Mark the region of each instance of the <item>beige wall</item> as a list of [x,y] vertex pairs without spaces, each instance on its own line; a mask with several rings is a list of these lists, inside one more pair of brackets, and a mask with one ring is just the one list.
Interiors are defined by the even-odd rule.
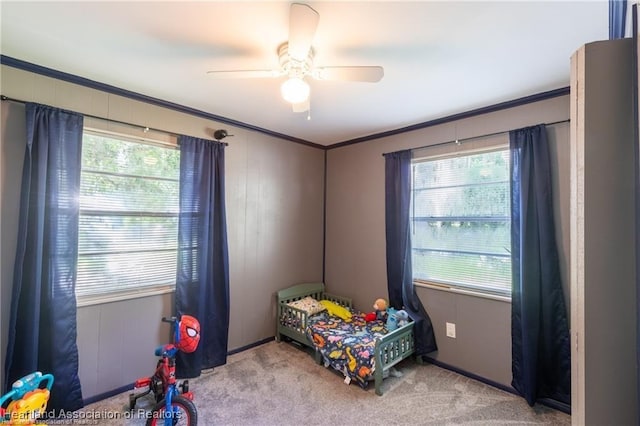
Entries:
[[[332,149],[327,152],[327,175],[325,280],[330,291],[352,297],[356,307],[362,310],[370,310],[374,299],[387,296],[384,212],[384,153],[501,132],[536,124],[567,120],[569,115],[569,100],[567,95],[531,104],[362,143]],[[434,357],[441,362],[505,385],[511,385],[511,369],[510,303],[420,287],[417,292],[433,321],[439,350]],[[552,154],[555,213],[563,283],[568,298],[569,225],[568,220],[569,198],[568,163],[569,139],[567,122],[548,127]],[[457,339],[452,339],[445,336],[445,322],[456,323]]]
[[[235,136],[226,138],[226,193],[230,272],[231,312],[228,349],[233,350],[273,336],[275,332],[275,307],[274,294],[277,290],[295,283],[322,280],[323,231],[324,150],[282,140],[256,132],[230,126],[2,65],[1,72],[2,94],[14,98],[42,103],[88,114],[188,135],[212,139],[212,130],[224,128]],[[165,343],[168,333],[160,323],[160,318],[172,310],[171,294],[78,308],[78,339],[81,381],[85,398],[131,383],[140,376],[148,375],[154,364],[153,352],[157,344]],[[2,197],[2,270],[0,315],[2,320],[2,357],[5,352],[18,212],[17,208],[24,151],[24,107],[20,104],[2,101],[1,193]],[[87,119],[87,124],[136,133],[142,130],[106,124],[100,121]]]

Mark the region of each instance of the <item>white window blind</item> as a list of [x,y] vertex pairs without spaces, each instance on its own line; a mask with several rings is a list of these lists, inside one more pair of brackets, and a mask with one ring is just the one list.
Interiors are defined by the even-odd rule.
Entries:
[[79,302],[84,299],[109,298],[119,295],[136,294],[175,287],[176,278],[179,178],[179,151],[175,148],[140,143],[85,131],[83,141],[80,197],[79,246],[76,292]]
[[502,149],[452,157],[414,160],[411,209],[413,277],[415,281],[423,281],[471,291],[510,297],[511,291],[509,152]]

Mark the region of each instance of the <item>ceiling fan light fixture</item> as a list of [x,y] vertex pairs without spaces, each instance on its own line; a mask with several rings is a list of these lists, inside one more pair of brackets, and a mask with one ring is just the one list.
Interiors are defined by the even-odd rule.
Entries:
[[305,101],[308,99],[310,92],[310,88],[307,82],[300,78],[296,77],[291,77],[284,82],[281,86],[281,93],[283,98],[288,102],[293,104],[296,103],[300,103]]
[[[215,78],[265,78],[286,76],[287,80],[281,84],[281,94],[285,101],[291,104],[291,108],[294,113],[308,112],[310,108],[310,87],[308,82],[312,78],[316,80],[370,82],[379,82],[384,75],[384,69],[380,66],[332,66],[318,67],[314,66],[315,51],[312,45],[319,21],[319,13],[307,4],[293,2],[290,6],[289,18],[289,39],[278,46],[277,51],[279,62],[279,69],[274,70],[262,69],[243,69],[223,71],[208,71],[207,73]],[[309,114],[306,119],[311,119]]]

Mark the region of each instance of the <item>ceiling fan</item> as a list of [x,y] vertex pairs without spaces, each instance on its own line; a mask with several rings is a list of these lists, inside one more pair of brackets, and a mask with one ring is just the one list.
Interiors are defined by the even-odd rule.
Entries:
[[285,76],[288,78],[281,84],[281,92],[284,99],[291,103],[294,112],[306,112],[310,110],[310,87],[306,80],[308,77],[319,80],[377,82],[381,80],[384,74],[382,66],[335,66],[315,67],[314,62],[314,51],[312,43],[319,21],[319,13],[306,4],[298,3],[292,3],[290,9],[289,40],[281,44],[277,49],[279,60],[280,68],[271,70],[260,69],[252,70],[214,70],[206,73],[215,78],[276,78]]

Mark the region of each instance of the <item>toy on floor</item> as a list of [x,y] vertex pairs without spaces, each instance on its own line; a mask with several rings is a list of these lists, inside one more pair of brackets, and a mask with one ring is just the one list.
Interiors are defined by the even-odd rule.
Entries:
[[11,390],[0,398],[0,423],[11,425],[35,425],[36,420],[42,416],[45,412],[51,389],[54,379],[50,373],[44,375],[40,372],[36,371],[14,382]]
[[387,370],[383,371],[383,378],[385,379],[388,377],[402,377],[403,375],[403,373],[398,370],[394,367],[391,367]]
[[381,320],[385,321],[387,318],[387,303],[385,299],[378,298],[373,305],[373,308],[376,310],[373,312],[365,314],[365,321],[370,322],[376,320]]
[[161,319],[165,322],[171,323],[174,327],[174,343],[161,346],[156,349],[155,355],[161,357],[157,363],[155,372],[153,376],[139,379],[134,383],[134,389],[149,387],[146,391],[136,395],[132,393],[129,397],[129,409],[134,409],[138,399],[153,392],[156,404],[146,422],[146,426],[155,426],[159,425],[172,426],[181,420],[180,424],[197,425],[197,411],[193,401],[193,393],[189,391],[188,379],[177,385],[176,375],[175,358],[178,351],[189,353],[196,351],[200,337],[200,325],[197,319],[188,315],[183,315],[180,319],[174,317]]

